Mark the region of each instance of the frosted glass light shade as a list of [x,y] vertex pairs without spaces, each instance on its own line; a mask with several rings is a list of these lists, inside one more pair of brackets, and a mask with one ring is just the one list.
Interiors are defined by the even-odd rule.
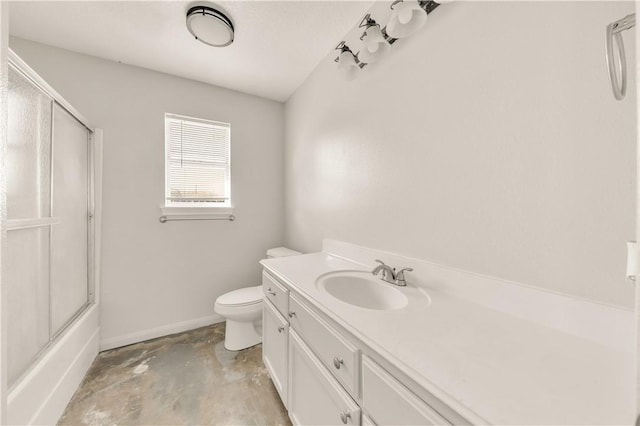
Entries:
[[353,80],[357,75],[359,68],[354,56],[350,51],[343,51],[338,58],[338,72],[344,79],[349,80]]
[[390,50],[390,46],[384,37],[379,26],[368,26],[363,39],[363,47],[360,51],[359,55],[359,59],[363,62],[368,64],[376,62],[386,55]]
[[396,5],[392,13],[388,25],[387,23],[386,31],[389,36],[395,38],[404,38],[418,31],[427,22],[427,13],[420,5],[417,0],[405,0]]
[[226,46],[232,43],[234,39],[234,26],[230,19],[223,13],[209,6],[193,6],[187,13],[186,24],[189,31],[196,39],[208,45],[218,47]]

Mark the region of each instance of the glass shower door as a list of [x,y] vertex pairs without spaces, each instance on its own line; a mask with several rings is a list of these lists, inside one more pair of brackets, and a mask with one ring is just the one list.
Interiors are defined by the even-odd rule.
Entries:
[[2,283],[7,287],[7,385],[13,387],[34,362],[64,330],[92,302],[91,257],[91,231],[89,214],[91,206],[90,131],[63,108],[46,92],[11,64],[9,71],[7,170],[7,232],[3,253]]
[[12,70],[9,74],[9,92],[8,105],[11,112],[8,122],[7,167],[7,235],[3,274],[3,284],[7,282],[8,338],[8,384],[11,385],[28,366],[31,361],[49,341],[49,302],[50,228],[55,221],[51,216],[51,129],[52,101],[20,74]]
[[89,153],[88,149],[89,133],[87,129],[56,103],[53,110],[53,160],[52,213],[60,222],[51,228],[51,317],[52,335],[56,335],[89,301],[88,245],[89,238],[88,227],[89,172],[88,165]]

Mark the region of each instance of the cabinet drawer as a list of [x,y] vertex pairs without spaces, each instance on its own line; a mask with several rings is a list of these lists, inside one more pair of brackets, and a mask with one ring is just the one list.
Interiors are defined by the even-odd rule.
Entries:
[[405,387],[380,366],[367,356],[363,356],[362,363],[362,408],[376,424],[413,425],[450,425],[447,421],[428,405]]
[[270,275],[267,272],[263,271],[262,276],[262,285],[265,298],[273,303],[273,304],[282,315],[286,317],[288,310],[288,296],[289,292],[288,289],[278,282]]
[[350,343],[336,330],[303,303],[297,295],[291,293],[289,319],[291,325],[312,349],[323,363],[354,398],[359,398],[359,382],[360,356],[358,348]]
[[276,308],[267,300],[263,306],[263,346],[262,353],[263,361],[272,379],[274,385],[280,396],[283,403],[286,408],[287,402],[288,376],[288,336],[289,324],[278,312]]
[[360,425],[361,415],[361,410],[355,402],[346,392],[302,340],[294,331],[290,331],[289,342],[289,395],[288,408],[290,417],[294,425]]

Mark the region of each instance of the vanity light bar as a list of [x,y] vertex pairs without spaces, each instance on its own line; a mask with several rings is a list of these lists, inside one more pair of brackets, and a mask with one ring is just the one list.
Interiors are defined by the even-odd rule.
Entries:
[[[361,68],[362,68],[367,65],[366,64],[361,62],[358,58],[358,54],[353,54],[352,50],[346,45],[345,41],[341,41],[334,49],[335,50],[340,50],[340,53],[346,52],[350,52],[352,55],[357,65]],[[334,62],[340,63],[340,56],[339,56],[335,58]]]
[[[355,70],[364,68],[367,64],[363,59],[359,58],[360,51],[354,53],[343,39],[334,49],[340,51],[340,55],[333,60],[339,64],[339,68],[343,71],[350,69]],[[363,40],[369,28],[375,26],[379,27],[385,42],[391,45],[399,39],[389,35],[387,31],[387,24],[383,27],[372,18],[370,14],[366,14],[361,21],[357,28],[366,28],[359,40]],[[452,0],[443,0],[439,2],[431,0],[419,0],[415,2],[412,2],[414,10],[418,10],[423,9],[427,16],[443,3]],[[396,0],[389,6],[393,11],[396,6],[406,0]],[[353,71],[350,77],[353,78]]]
[[[432,0],[424,1],[421,0],[417,2],[423,10],[425,10],[426,14],[428,15],[434,10],[442,4]],[[395,43],[399,38],[394,38],[388,35],[386,31],[387,25],[381,29],[383,33],[387,39],[388,43],[391,44]],[[396,0],[389,6],[393,10],[395,6],[404,0]]]

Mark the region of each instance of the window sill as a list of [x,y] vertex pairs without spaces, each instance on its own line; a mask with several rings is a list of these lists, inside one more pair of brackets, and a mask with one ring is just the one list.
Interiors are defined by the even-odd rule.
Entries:
[[166,206],[160,206],[161,216],[167,219],[174,220],[207,219],[232,219],[234,211],[233,207],[188,207]]

